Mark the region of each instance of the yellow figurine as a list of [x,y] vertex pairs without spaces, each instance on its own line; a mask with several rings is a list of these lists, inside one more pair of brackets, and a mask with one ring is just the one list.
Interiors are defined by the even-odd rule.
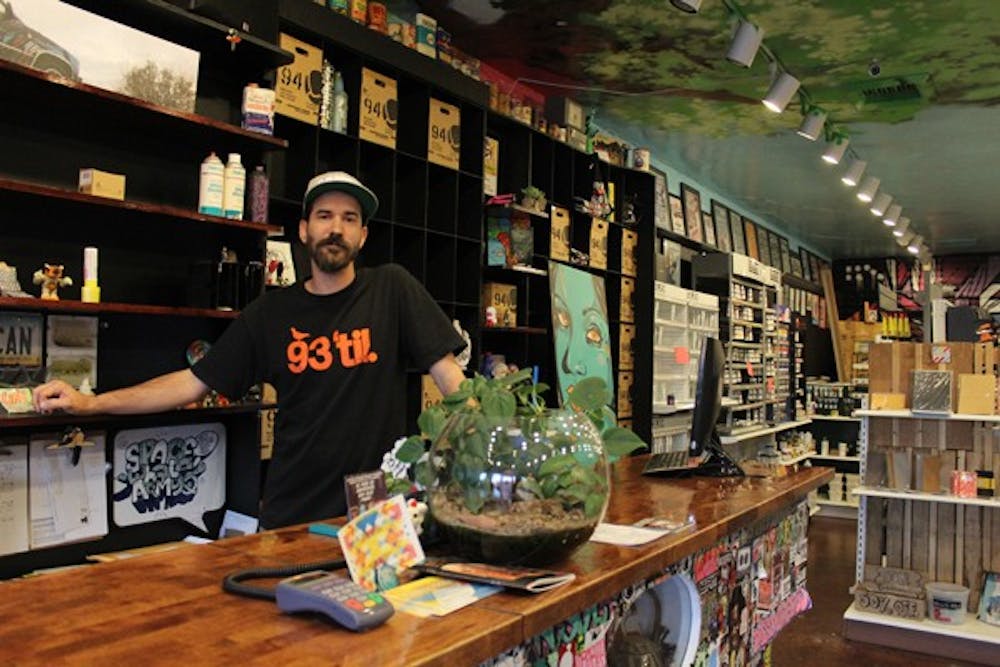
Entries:
[[72,285],[73,282],[71,278],[63,275],[64,269],[64,265],[58,265],[45,263],[44,268],[36,271],[33,276],[33,283],[42,285],[40,298],[48,300],[60,300],[57,292],[58,288]]

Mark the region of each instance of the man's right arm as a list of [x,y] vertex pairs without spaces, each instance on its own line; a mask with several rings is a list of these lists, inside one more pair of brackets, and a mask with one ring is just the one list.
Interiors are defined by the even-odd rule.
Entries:
[[140,384],[95,395],[84,395],[62,380],[50,381],[34,389],[33,396],[36,411],[46,414],[60,409],[75,415],[104,414],[139,414],[159,412],[177,408],[202,398],[211,390],[189,368],[159,376]]

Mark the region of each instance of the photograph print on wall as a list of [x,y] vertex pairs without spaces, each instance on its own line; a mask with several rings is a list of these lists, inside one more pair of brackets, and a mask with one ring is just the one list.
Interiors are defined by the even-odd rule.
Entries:
[[696,190],[686,184],[681,184],[681,190],[685,223],[688,238],[695,241],[702,242],[704,238],[702,231],[702,221],[700,201],[700,193]]
[[686,236],[685,225],[685,221],[682,202],[680,198],[673,195],[669,195],[669,204],[671,220],[671,231],[681,236]]
[[717,247],[724,252],[730,252],[732,249],[732,240],[730,231],[729,212],[727,208],[715,200],[712,200],[711,205],[713,218],[715,223]]

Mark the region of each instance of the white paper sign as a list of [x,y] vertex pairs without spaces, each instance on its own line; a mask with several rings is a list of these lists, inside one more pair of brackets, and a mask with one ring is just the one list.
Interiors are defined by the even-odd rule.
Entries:
[[226,431],[222,423],[206,423],[119,431],[114,440],[113,494],[113,520],[119,527],[178,517],[205,531],[204,513],[222,508],[226,495]]
[[0,445],[0,554],[9,554],[27,551],[29,547],[28,512],[28,449],[26,439],[22,444],[14,446]]

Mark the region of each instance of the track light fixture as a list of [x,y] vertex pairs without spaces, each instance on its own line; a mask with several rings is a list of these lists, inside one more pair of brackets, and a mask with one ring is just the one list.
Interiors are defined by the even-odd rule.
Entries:
[[748,21],[740,20],[726,55],[727,60],[747,68],[751,67],[763,39],[763,31]]
[[854,158],[841,178],[842,182],[849,187],[853,187],[857,185],[867,166],[867,162],[858,158]]
[[897,223],[892,232],[895,237],[900,238],[908,231],[910,223],[910,218],[904,216],[899,218]]
[[677,8],[687,13],[697,13],[699,10],[703,0],[670,0],[671,4]]
[[882,192],[877,195],[872,203],[870,210],[871,213],[876,216],[881,217],[885,214],[889,206],[893,202],[893,197],[887,193]]
[[774,80],[766,96],[762,101],[765,107],[773,112],[778,113],[782,112],[786,107],[799,88],[800,82],[794,77],[786,72],[782,71]]
[[811,141],[815,141],[822,133],[827,117],[827,113],[816,107],[812,107],[803,118],[799,128],[797,134]]
[[834,165],[838,164],[843,157],[847,149],[849,142],[848,138],[838,137],[829,142],[825,151],[822,156],[822,159],[829,164]]
[[871,202],[875,196],[880,184],[880,179],[869,175],[863,182],[856,195],[859,200],[865,203]]
[[883,218],[883,222],[886,226],[893,227],[897,224],[902,208],[900,204],[891,204],[885,212]]
[[901,246],[907,246],[913,239],[915,235],[912,230],[908,230],[901,235],[901,237],[897,238],[897,243]]
[[911,239],[907,246],[907,251],[913,254],[918,254],[923,244],[923,238],[921,235],[917,235]]

